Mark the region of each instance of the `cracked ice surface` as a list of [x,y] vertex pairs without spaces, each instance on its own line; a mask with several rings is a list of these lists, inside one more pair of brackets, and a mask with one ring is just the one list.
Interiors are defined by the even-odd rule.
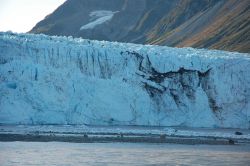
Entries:
[[61,37],[53,37],[42,35],[0,33],[0,122],[4,124],[81,124],[104,125],[142,125],[165,126],[214,127],[250,128],[250,122],[250,69],[250,58],[249,54],[211,50],[205,50],[189,48],[172,48],[168,47],[130,44]]

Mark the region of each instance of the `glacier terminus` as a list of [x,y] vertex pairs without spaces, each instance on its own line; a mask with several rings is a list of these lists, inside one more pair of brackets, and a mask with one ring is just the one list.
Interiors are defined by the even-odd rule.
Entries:
[[0,35],[0,124],[78,124],[101,125],[131,125],[164,126],[207,127],[234,128],[250,128],[250,54],[242,53],[213,50],[186,48],[174,48],[163,46],[141,45],[124,43],[88,40],[79,38],[26,34],[17,34],[3,31]]

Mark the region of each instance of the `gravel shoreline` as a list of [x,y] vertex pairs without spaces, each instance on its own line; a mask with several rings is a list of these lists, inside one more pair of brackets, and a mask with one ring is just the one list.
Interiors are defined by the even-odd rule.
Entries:
[[232,145],[241,143],[247,143],[249,142],[230,139],[207,138],[203,137],[180,137],[161,135],[154,135],[156,136],[148,135],[108,135],[109,134],[103,135],[86,135],[88,134],[81,135],[77,135],[71,134],[73,135],[57,134],[41,134],[43,135],[35,134],[19,134],[7,133],[5,134],[0,134],[0,141],[5,142],[17,141],[32,142],[62,142],[85,143],[99,143],[97,142],[103,143],[118,142],[141,143],[161,143],[184,144],[193,145],[197,144],[220,145]]
[[108,143],[117,142],[140,143],[160,143],[183,144],[192,145],[197,144],[220,145],[250,144],[250,130],[232,129],[219,129],[197,128],[188,128],[166,127],[156,127],[134,126],[97,126],[75,125],[0,125],[0,141],[5,142],[17,141],[32,142],[64,142],[87,143]]

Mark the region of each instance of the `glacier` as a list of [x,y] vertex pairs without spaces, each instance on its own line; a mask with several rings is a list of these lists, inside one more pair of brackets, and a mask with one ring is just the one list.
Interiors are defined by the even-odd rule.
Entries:
[[186,48],[174,48],[163,46],[143,45],[92,40],[77,38],[27,34],[17,34],[9,32],[0,32],[0,124],[77,124],[100,125],[131,125],[164,126],[206,127],[235,128],[250,128],[250,56],[246,53],[228,52],[224,51]]

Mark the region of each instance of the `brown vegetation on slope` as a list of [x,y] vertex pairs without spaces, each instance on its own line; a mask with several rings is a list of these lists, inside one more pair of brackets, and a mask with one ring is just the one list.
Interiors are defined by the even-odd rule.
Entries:
[[[80,1],[76,0],[68,0],[55,11],[35,26],[30,32],[35,33],[42,33],[50,35],[70,35],[76,37],[81,37],[91,39],[148,44],[166,45],[176,47],[190,47],[216,49],[244,52],[250,52],[250,0],[135,0],[84,0]],[[91,12],[100,10],[117,11],[111,20],[95,27],[91,29],[80,30],[80,27],[87,24],[94,19],[89,16]]]

